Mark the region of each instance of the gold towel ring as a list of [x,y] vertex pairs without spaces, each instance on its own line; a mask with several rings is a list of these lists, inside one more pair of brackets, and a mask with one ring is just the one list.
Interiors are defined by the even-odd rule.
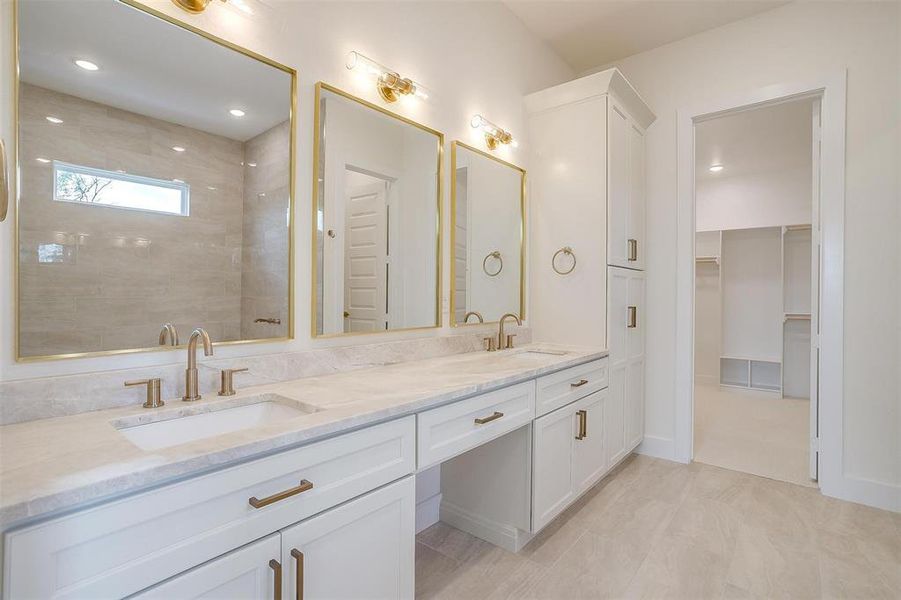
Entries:
[[[489,277],[494,277],[500,274],[503,269],[503,260],[500,251],[496,250],[486,255],[483,261],[483,270]],[[487,262],[489,258],[496,258],[499,262],[499,267],[496,272],[490,272],[487,267]]]
[[[555,272],[561,275],[567,275],[571,273],[575,268],[577,263],[575,254],[573,252],[571,247],[567,246],[560,249],[553,255],[552,262],[552,267]],[[557,268],[556,263],[557,257],[562,253],[568,255],[572,257],[572,265],[569,269],[564,271]]]

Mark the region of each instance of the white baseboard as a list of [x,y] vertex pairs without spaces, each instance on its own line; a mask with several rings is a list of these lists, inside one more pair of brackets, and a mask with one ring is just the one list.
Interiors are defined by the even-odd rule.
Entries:
[[901,485],[897,485],[858,478],[843,476],[838,481],[831,483],[827,480],[820,483],[821,494],[828,496],[877,508],[901,513]]
[[440,508],[440,520],[454,527],[509,551],[515,553],[522,549],[534,535],[509,525],[494,522],[469,512],[448,502],[442,502]]
[[641,443],[635,450],[636,453],[672,461],[677,461],[675,450],[674,439],[646,435]]
[[442,494],[438,493],[417,503],[415,519],[416,531],[417,534],[422,531],[435,524],[439,521],[440,510],[442,498]]

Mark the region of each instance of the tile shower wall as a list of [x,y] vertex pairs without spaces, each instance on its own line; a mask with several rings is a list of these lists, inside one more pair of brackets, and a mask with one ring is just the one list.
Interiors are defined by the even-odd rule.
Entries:
[[[20,236],[21,355],[29,356],[155,346],[162,323],[172,320],[184,338],[193,327],[203,326],[216,341],[285,335],[287,324],[287,253],[288,122],[244,143],[30,85],[21,85],[22,202]],[[52,201],[52,163],[38,162],[37,157],[163,179],[180,179],[190,184],[190,217]],[[281,318],[282,326],[251,324],[256,316]],[[242,310],[250,316],[251,328],[242,332]],[[49,114],[63,119],[57,126],[44,119]],[[186,147],[186,152],[173,152],[172,146]]]
[[[288,334],[289,245],[288,208],[289,204],[290,142],[290,122],[286,121],[245,142],[244,206],[243,223],[241,288],[241,339],[284,337]],[[277,319],[279,323],[256,323],[257,319]]]

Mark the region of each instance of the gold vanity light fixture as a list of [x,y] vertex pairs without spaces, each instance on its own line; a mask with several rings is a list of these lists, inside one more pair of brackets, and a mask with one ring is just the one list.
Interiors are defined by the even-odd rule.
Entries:
[[375,79],[380,97],[387,102],[392,103],[403,97],[415,97],[426,101],[429,97],[429,91],[421,84],[409,78],[404,78],[397,72],[355,51],[351,51],[348,55],[346,62],[346,69],[358,72]]
[[[192,14],[198,14],[203,12],[212,2],[212,0],[171,0],[175,5]],[[252,8],[243,0],[221,0],[222,3],[228,4],[249,15],[253,14]]]
[[475,114],[471,120],[471,126],[476,129],[481,129],[484,133],[486,144],[489,149],[494,150],[501,144],[510,144],[513,148],[518,147],[518,143],[509,132],[504,130],[485,118],[479,114]]

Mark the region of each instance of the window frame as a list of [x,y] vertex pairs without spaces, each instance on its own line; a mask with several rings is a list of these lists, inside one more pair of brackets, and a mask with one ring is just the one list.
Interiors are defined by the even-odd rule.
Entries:
[[[181,217],[190,217],[190,185],[186,182],[160,179],[90,167],[54,160],[52,172],[52,197],[53,201],[79,205],[117,209]],[[86,202],[58,197],[58,175],[60,170],[90,176],[162,188],[178,190],[181,195],[180,213],[169,211],[111,204],[99,202]]]

